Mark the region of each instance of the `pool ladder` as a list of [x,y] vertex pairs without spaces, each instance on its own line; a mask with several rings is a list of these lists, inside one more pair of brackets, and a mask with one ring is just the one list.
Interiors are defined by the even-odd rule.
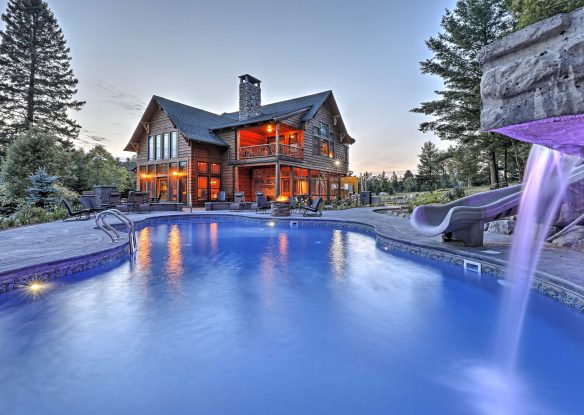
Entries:
[[109,216],[113,216],[127,226],[128,232],[129,247],[131,256],[134,256],[137,246],[136,241],[135,224],[127,215],[116,209],[108,209],[97,214],[95,220],[97,227],[107,234],[111,239],[113,244],[120,239],[120,233],[105,219]]

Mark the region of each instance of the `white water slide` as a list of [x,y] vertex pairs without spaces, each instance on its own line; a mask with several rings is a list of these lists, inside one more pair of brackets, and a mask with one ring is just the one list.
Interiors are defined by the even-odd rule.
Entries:
[[[483,242],[484,224],[516,214],[521,197],[522,185],[516,185],[510,187],[489,191],[468,196],[444,205],[425,205],[415,208],[410,219],[411,226],[420,233],[427,236],[443,235],[443,241],[458,240],[471,247],[482,246]],[[584,180],[584,164],[572,170],[568,179],[570,184]]]

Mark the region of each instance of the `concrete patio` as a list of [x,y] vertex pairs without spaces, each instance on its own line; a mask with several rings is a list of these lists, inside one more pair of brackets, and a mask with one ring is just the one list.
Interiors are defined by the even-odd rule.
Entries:
[[[10,279],[30,269],[48,264],[59,264],[83,255],[98,254],[116,247],[120,248],[128,242],[125,238],[115,244],[111,242],[108,236],[100,230],[95,228],[95,220],[84,221],[56,222],[24,227],[0,232],[0,244],[3,248],[0,252],[0,283]],[[372,207],[339,211],[324,211],[322,217],[306,218],[296,214],[291,219],[304,219],[316,221],[331,220],[348,223],[367,225],[375,228],[378,239],[393,242],[411,248],[406,251],[416,253],[417,249],[442,255],[472,260],[480,263],[487,269],[491,266],[501,269],[505,267],[512,239],[510,236],[485,233],[485,246],[478,248],[468,248],[460,245],[443,243],[440,237],[426,237],[418,234],[411,228],[407,219],[376,213]],[[538,278],[564,288],[584,299],[584,276],[581,271],[584,258],[583,253],[557,248],[547,243],[544,249],[538,269]],[[235,216],[268,220],[272,218],[268,215],[251,212],[234,212],[194,210],[192,214],[203,216]],[[190,215],[189,210],[181,212],[157,212],[146,214],[131,214],[130,217],[137,222],[159,217]]]

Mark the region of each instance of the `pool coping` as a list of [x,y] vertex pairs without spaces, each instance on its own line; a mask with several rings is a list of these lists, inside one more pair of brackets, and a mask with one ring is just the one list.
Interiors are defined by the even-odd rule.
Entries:
[[[265,223],[269,222],[280,223],[295,222],[320,226],[333,226],[362,231],[373,235],[378,243],[387,249],[425,258],[439,262],[452,264],[461,267],[469,260],[481,264],[482,272],[504,279],[508,261],[471,252],[453,250],[451,246],[438,246],[420,241],[408,240],[389,235],[382,231],[375,225],[361,220],[329,217],[291,217],[279,218],[249,214],[212,212],[208,213],[199,212],[185,213],[169,212],[169,213],[139,218],[133,218],[138,229],[158,223],[173,223],[190,222],[194,219]],[[116,260],[129,254],[128,241],[121,241],[111,246],[85,254],[68,257],[42,263],[6,270],[0,273],[0,294],[19,289],[35,281],[45,282],[97,267]],[[544,271],[537,270],[531,288],[553,299],[580,312],[584,312],[584,288],[567,280]]]

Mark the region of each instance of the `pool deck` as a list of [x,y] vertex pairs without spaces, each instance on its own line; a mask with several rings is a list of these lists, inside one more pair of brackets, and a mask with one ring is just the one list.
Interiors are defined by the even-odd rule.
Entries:
[[[33,269],[64,264],[82,256],[86,258],[105,252],[112,252],[117,248],[119,258],[122,247],[128,241],[123,238],[120,242],[113,244],[107,235],[95,227],[95,220],[88,221],[54,222],[0,231],[0,283],[23,275]],[[374,228],[378,238],[386,242],[391,248],[393,243],[406,248],[405,251],[421,255],[425,252],[438,259],[442,256],[477,261],[489,270],[489,264],[500,269],[505,267],[510,248],[512,237],[498,234],[485,233],[484,246],[479,248],[470,248],[455,244],[444,244],[440,236],[428,237],[420,235],[411,228],[407,219],[376,213],[372,207],[339,211],[324,211],[323,216],[307,219],[317,221],[328,220],[363,225]],[[546,243],[539,263],[537,276],[555,287],[562,287],[581,297],[579,308],[584,304],[584,274],[581,269],[584,264],[584,253],[558,248]],[[270,215],[251,212],[234,212],[193,210],[194,215],[209,216],[221,216],[225,215],[270,220]],[[167,216],[190,215],[188,211],[182,212],[158,212],[147,214],[133,214],[129,216],[136,222]],[[299,215],[293,215],[292,219],[306,219]]]

